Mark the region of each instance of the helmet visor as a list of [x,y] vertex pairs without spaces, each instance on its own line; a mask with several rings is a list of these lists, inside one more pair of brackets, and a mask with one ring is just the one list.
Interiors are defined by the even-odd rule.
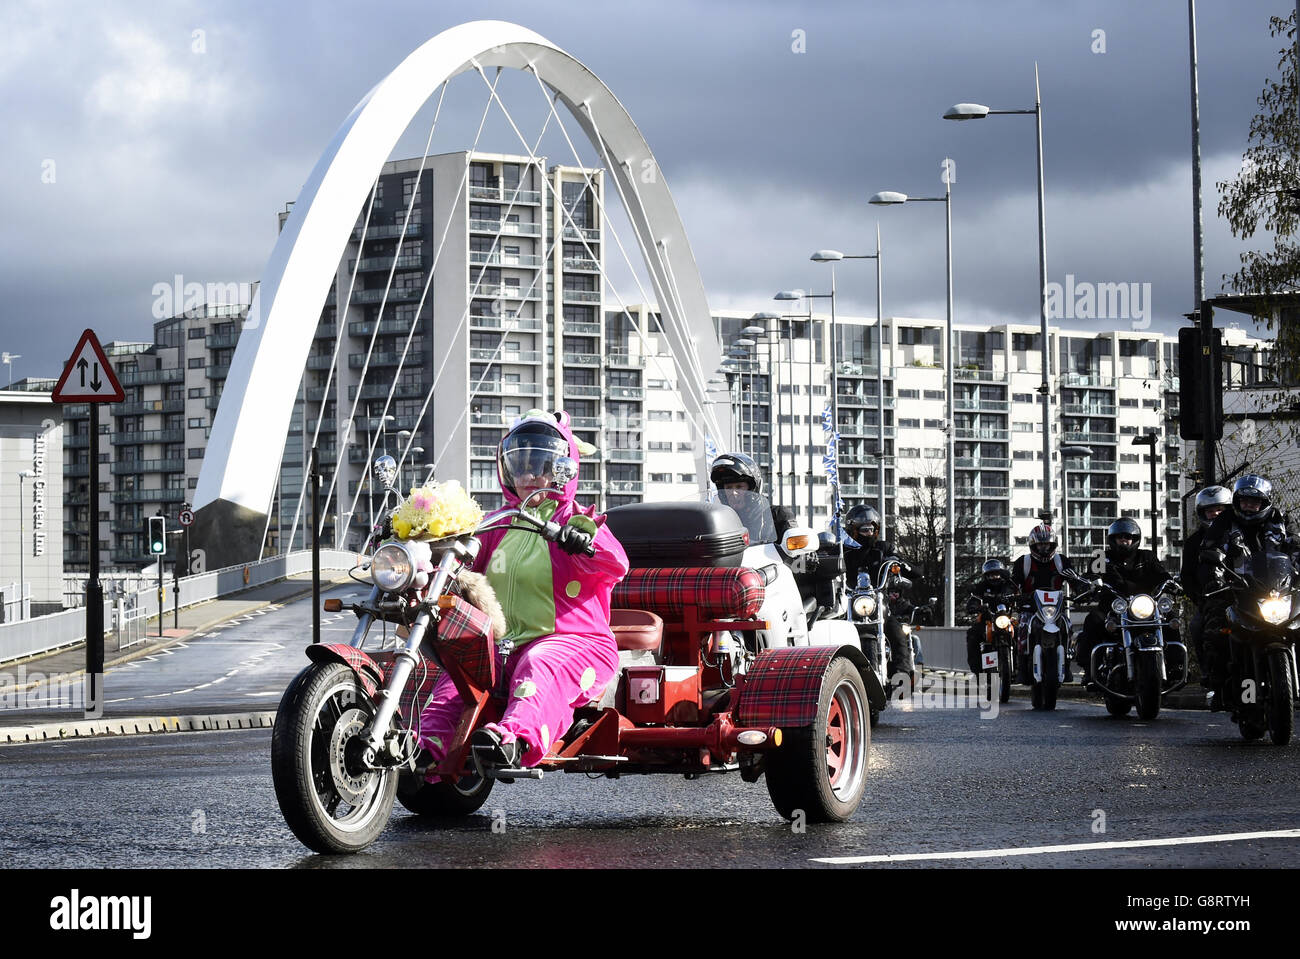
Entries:
[[501,456],[502,479],[506,486],[520,494],[521,486],[531,488],[548,487],[552,484],[554,464],[557,458],[570,455],[567,442],[559,437],[552,438],[535,434],[520,436],[514,444],[507,440],[508,448],[504,449]]

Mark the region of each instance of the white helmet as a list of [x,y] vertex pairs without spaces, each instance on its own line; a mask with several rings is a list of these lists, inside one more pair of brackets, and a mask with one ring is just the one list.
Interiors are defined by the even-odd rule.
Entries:
[[1205,510],[1215,506],[1229,508],[1232,504],[1232,492],[1221,486],[1216,485],[1206,487],[1198,492],[1195,499],[1195,511],[1202,524],[1209,522],[1206,517]]

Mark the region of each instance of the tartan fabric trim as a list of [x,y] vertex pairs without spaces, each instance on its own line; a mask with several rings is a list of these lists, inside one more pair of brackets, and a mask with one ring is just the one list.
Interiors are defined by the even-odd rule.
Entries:
[[460,597],[453,596],[453,606],[442,610],[436,625],[436,642],[451,653],[467,676],[483,689],[491,689],[495,682],[494,636],[489,616]]
[[385,676],[384,668],[375,662],[369,654],[346,643],[312,645],[307,647],[308,658],[317,663],[333,660],[341,661],[354,671],[367,695],[373,698]]
[[617,607],[647,609],[663,615],[681,615],[688,606],[693,606],[702,619],[738,619],[751,618],[756,615],[764,599],[763,577],[760,573],[748,567],[687,567],[653,568],[632,569],[614,589],[612,605]]
[[745,682],[733,711],[738,725],[798,727],[811,726],[815,722],[823,679],[830,663],[839,651],[837,646],[817,646],[762,650],[744,678]]
[[[408,679],[399,701],[399,713],[405,725],[417,721],[434,688],[441,670],[437,663],[425,656],[422,651],[418,651],[421,660]],[[386,674],[391,668],[397,654],[393,649],[375,653],[374,658]]]

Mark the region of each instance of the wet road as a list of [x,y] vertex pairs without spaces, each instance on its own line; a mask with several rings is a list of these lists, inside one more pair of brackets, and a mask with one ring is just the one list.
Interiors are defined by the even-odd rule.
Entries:
[[[1064,700],[1055,713],[1034,713],[1022,700],[1003,708],[995,719],[980,719],[978,710],[890,706],[875,733],[868,798],[850,823],[797,830],[775,817],[762,782],[748,786],[735,774],[695,781],[670,776],[599,780],[556,774],[539,783],[498,784],[482,811],[458,823],[425,822],[397,807],[388,830],[369,851],[354,857],[319,857],[306,852],[282,822],[269,776],[269,731],[177,734],[0,747],[0,777],[6,782],[6,815],[0,818],[0,861],[11,867],[40,866],[110,867],[235,866],[333,868],[364,866],[720,866],[823,867],[825,859],[962,853],[963,858],[911,859],[901,864],[949,867],[1219,867],[1290,866],[1300,852],[1297,836],[1205,843],[1205,837],[1300,828],[1300,749],[1244,742],[1221,714],[1167,710],[1153,723],[1111,719],[1098,704]],[[1174,837],[1198,840],[1184,845],[1073,848],[1086,843],[1137,843]],[[1067,849],[965,859],[971,852],[1061,846]]]

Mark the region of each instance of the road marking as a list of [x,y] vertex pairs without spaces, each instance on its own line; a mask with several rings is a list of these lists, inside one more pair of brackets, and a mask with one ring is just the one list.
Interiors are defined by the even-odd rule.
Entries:
[[1283,830],[1125,841],[1111,841],[1000,849],[846,857],[815,858],[810,861],[834,865],[966,859],[980,859],[1114,849],[1140,848],[1243,841],[1273,838],[1300,838],[1300,829]]
[[282,691],[265,691],[263,692],[259,692],[245,693],[244,695],[252,697],[277,696],[282,696]]

